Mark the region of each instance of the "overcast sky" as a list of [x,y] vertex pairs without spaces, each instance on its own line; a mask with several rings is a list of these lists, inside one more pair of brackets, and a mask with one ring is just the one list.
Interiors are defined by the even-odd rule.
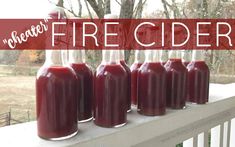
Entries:
[[[49,0],[1,0],[0,13],[0,18],[41,18],[45,17],[49,10],[52,9],[53,5],[52,5],[47,1]],[[143,13],[146,14],[146,13],[150,13],[157,10],[158,9],[162,9],[162,5],[160,0],[147,0],[147,3]],[[119,13],[120,9],[119,5],[114,1],[116,0],[111,0],[112,12],[113,13]],[[86,8],[84,4],[83,3],[83,14],[87,14]],[[77,0],[72,0],[73,4],[76,5]],[[83,2],[84,3],[84,0],[80,0]],[[64,0],[66,1],[68,0]]]

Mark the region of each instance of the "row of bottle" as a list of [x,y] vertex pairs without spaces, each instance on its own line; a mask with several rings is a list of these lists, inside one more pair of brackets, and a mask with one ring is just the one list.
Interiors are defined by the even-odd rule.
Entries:
[[[136,58],[134,62],[131,67],[131,75],[132,81],[131,85],[132,97],[132,102],[137,105],[138,112],[145,115],[163,115],[165,112],[165,106],[174,109],[181,109],[185,107],[186,101],[199,104],[204,104],[208,102],[209,86],[209,69],[205,62],[203,58],[203,51],[199,50],[193,50],[193,56],[192,61],[189,61],[190,51],[175,51],[177,50],[170,51],[170,56],[168,60],[164,59],[165,58],[160,59],[160,51],[155,50],[153,51],[145,51],[146,57],[144,62],[140,60],[141,55],[141,51],[136,51]],[[167,53],[164,51],[162,51],[162,55]],[[183,63],[181,58],[183,52]],[[166,55],[162,56],[166,58]]]
[[125,62],[124,57],[124,51],[110,50],[106,50],[102,51],[102,63],[98,66],[94,75],[89,67],[85,62],[85,51],[77,50],[64,51],[62,50],[46,50],[46,60],[44,64],[39,70],[37,75],[36,86],[37,110],[38,135],[43,138],[48,139],[61,139],[75,135],[78,129],[77,126],[78,121],[82,122],[91,120],[93,118],[96,125],[104,127],[117,127],[126,124],[127,120],[127,112],[131,110],[131,100],[133,105],[137,105],[137,110],[140,114],[153,116],[165,114],[166,106],[175,109],[181,109],[185,107],[186,100],[193,103],[203,104],[208,101],[209,82],[209,70],[202,57],[202,51],[193,51],[193,57],[192,62],[188,63],[187,68],[181,63],[181,51],[170,51],[170,59],[166,62],[160,60],[160,51],[156,50],[136,51],[135,56],[135,61],[130,69]]

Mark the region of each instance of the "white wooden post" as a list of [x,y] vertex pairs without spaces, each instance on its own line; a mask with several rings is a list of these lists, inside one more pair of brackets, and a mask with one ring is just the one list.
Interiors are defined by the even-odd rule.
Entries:
[[193,147],[193,138],[191,138],[183,142],[183,147]]
[[197,134],[194,138],[193,136],[193,147],[198,147],[198,136]]
[[183,147],[208,147],[208,133],[207,131],[203,133],[200,133],[199,135],[189,139],[183,142]]
[[231,133],[230,136],[231,134],[230,139],[230,146],[227,147],[235,147],[235,117],[233,120],[232,118],[231,124],[231,128],[230,131],[231,129]]
[[223,147],[221,146],[220,145],[220,125],[217,126],[211,129],[211,147]]

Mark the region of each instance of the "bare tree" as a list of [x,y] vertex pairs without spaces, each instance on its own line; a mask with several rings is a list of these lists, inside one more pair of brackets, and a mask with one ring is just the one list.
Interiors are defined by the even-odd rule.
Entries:
[[208,4],[207,0],[203,0],[202,5],[202,16],[200,17],[204,18],[208,18]]
[[64,7],[64,0],[59,0],[57,4],[56,5],[56,6],[63,7]]
[[212,18],[217,18],[221,16],[222,15],[221,11],[222,9],[222,5],[221,0],[218,0],[217,4],[215,8],[212,12],[211,15]]
[[82,13],[82,7],[81,0],[78,0],[78,9],[79,7],[78,17],[80,17],[81,19]]
[[183,10],[183,15],[181,15],[179,7],[178,7],[176,2],[175,0],[171,0],[171,4],[169,4],[167,0],[162,0],[162,5],[163,3],[165,17],[168,19],[171,17],[170,14],[172,11],[173,13],[174,18],[177,18],[186,17],[186,15]]
[[178,18],[181,17],[180,12],[175,0],[172,0],[172,3],[171,8],[173,12],[174,16],[174,18]]
[[[94,0],[84,0],[88,2],[96,14],[99,18],[103,18],[105,13],[106,14],[111,13],[111,9],[110,5],[111,1],[109,0],[96,0],[98,1]],[[120,3],[116,0],[121,6],[120,17],[121,18],[132,18],[133,14],[134,2],[136,1],[132,0],[121,0],[121,3]]]
[[[136,0],[115,0],[121,7],[119,17],[122,18],[130,18],[128,19],[135,18],[140,18],[142,17],[143,7],[147,0],[138,0],[136,7],[134,9],[135,1]],[[89,14],[90,18],[93,18],[90,8],[92,8],[92,9],[98,17],[99,18],[104,18],[104,15],[107,14],[111,13],[111,0],[84,0],[85,4]],[[78,6],[79,10],[78,14],[75,14],[73,10],[74,6],[69,1],[71,0],[68,0],[68,1],[70,5],[70,9],[67,9],[67,10],[75,15],[75,16],[80,17],[81,17],[82,13],[82,7],[81,0],[78,0]],[[62,7],[66,9],[64,6],[64,0],[59,0],[57,4],[55,5]],[[125,32],[127,36],[129,29],[128,27],[130,27],[129,25],[125,25]],[[127,57],[126,59],[129,60],[129,54],[131,53],[127,51],[126,53]]]
[[142,18],[142,16],[143,8],[145,4],[147,1],[147,0],[142,1],[144,0],[139,0],[139,1],[136,7],[135,8],[133,14],[134,12],[134,16],[132,17],[137,18]]
[[132,18],[133,14],[133,10],[135,1],[133,0],[121,0],[121,8],[119,17],[122,18]]
[[167,3],[168,4],[166,0],[161,0],[164,8],[164,13],[167,19],[171,18],[170,17],[169,12],[167,7]]
[[71,4],[71,0],[68,0],[68,3],[70,8],[65,7],[64,4],[64,0],[60,0],[56,3],[55,3],[51,0],[48,0],[49,2],[56,5],[57,6],[62,8],[68,11],[74,15],[76,17],[81,17],[82,15],[82,5],[80,0],[78,0],[78,6],[79,10],[78,14],[75,13],[73,7],[74,7],[72,3]]
[[104,0],[105,14],[110,14],[111,12],[111,1],[109,0]]
[[93,19],[92,13],[91,12],[89,8],[87,0],[84,0],[85,4],[89,14],[90,18]]
[[98,0],[98,4],[96,1],[97,0],[84,0],[87,1],[95,12],[99,18],[103,18],[104,16],[104,10],[101,4],[101,1],[103,0]]

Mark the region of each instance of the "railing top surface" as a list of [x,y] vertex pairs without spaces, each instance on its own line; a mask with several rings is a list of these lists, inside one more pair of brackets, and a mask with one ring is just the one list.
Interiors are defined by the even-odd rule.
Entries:
[[235,118],[235,83],[233,84],[222,85],[216,84],[210,84],[210,103],[203,105],[195,105],[187,104],[187,108],[183,110],[167,110],[167,115],[159,117],[148,117],[137,114],[136,109],[133,110],[128,116],[128,124],[121,128],[113,128],[109,129],[98,127],[91,122],[79,124],[79,134],[76,136],[70,139],[62,141],[46,141],[37,137],[36,122],[33,122],[15,125],[0,128],[0,146],[6,146],[10,147],[12,146],[37,147],[41,146],[46,147],[75,146],[84,147],[122,147],[143,145],[142,143],[153,140],[163,143],[170,140],[174,140],[174,138],[183,139],[178,136],[183,136],[193,130],[198,131],[204,126],[216,125],[221,120],[227,119],[234,116]]

